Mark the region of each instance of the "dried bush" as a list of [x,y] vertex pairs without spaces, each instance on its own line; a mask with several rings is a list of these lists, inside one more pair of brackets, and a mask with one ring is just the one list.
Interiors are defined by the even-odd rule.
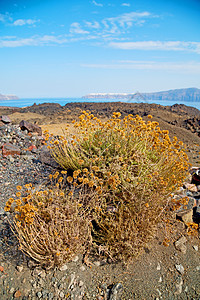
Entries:
[[59,139],[51,140],[49,147],[55,160],[66,170],[87,170],[89,177],[88,182],[92,181],[90,176],[94,177],[92,188],[98,191],[97,205],[93,212],[94,225],[93,232],[93,241],[99,245],[104,247],[112,258],[126,260],[138,254],[140,250],[153,235],[157,224],[170,201],[170,194],[183,184],[188,168],[188,159],[183,148],[183,143],[178,141],[175,136],[171,142],[167,131],[159,128],[158,123],[150,121],[152,117],[148,115],[149,121],[145,122],[141,117],[129,115],[123,119],[120,119],[121,113],[114,113],[110,119],[104,122],[98,119],[88,112],[84,112],[79,118],[79,122],[74,122],[74,126],[77,130],[77,135],[71,136],[68,132]]
[[[91,232],[89,219],[86,211],[83,207],[78,198],[74,196],[73,190],[69,191],[60,188],[60,184],[64,177],[59,177],[55,187],[45,190],[35,191],[31,184],[26,185],[26,189],[25,194],[22,188],[18,185],[18,190],[22,189],[22,191],[16,193],[17,199],[10,198],[6,204],[5,211],[11,211],[13,215],[13,228],[17,236],[22,251],[43,265],[50,267],[61,265],[66,262],[71,260],[77,254],[85,252],[87,247],[91,240]],[[56,179],[58,175],[57,171],[53,176],[49,177]]]

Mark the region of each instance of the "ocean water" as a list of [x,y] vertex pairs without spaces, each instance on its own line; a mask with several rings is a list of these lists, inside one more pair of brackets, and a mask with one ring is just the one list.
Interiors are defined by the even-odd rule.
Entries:
[[139,103],[143,103],[141,102],[148,103],[153,103],[162,105],[166,106],[170,106],[176,104],[184,104],[188,106],[194,107],[200,110],[200,102],[186,102],[188,101],[183,102],[174,100],[148,100],[142,101],[136,100],[138,101],[132,101],[125,99],[97,99],[77,98],[21,98],[23,99],[13,100],[0,100],[0,106],[19,107],[24,107],[33,105],[34,103],[38,104],[47,103],[58,103],[63,106],[68,103],[73,102],[124,102],[135,103],[133,102]]

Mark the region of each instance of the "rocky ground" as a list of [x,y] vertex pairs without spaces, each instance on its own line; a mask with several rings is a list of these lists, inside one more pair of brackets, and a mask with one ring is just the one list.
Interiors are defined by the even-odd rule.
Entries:
[[[111,103],[97,104],[72,103],[62,107],[58,104],[35,105],[24,109],[0,108],[0,115],[7,116],[2,118],[0,128],[0,213],[0,299],[105,299],[109,300],[130,299],[200,299],[200,287],[199,283],[200,267],[200,242],[198,232],[185,225],[194,219],[198,223],[199,212],[192,209],[193,205],[200,197],[198,167],[200,163],[199,153],[200,149],[199,127],[200,111],[180,104],[172,107],[163,107],[159,105],[149,104]],[[155,238],[147,245],[139,258],[133,263],[126,266],[121,263],[114,263],[94,257],[89,258],[92,263],[91,267],[84,264],[82,256],[76,256],[72,262],[66,264],[59,269],[49,270],[43,269],[19,251],[17,241],[9,226],[10,214],[4,212],[3,208],[7,199],[15,194],[17,185],[23,185],[30,182],[37,186],[46,184],[50,173],[54,171],[56,167],[48,157],[41,133],[36,124],[41,125],[43,129],[49,128],[54,134],[58,134],[61,126],[77,118],[82,109],[89,109],[95,114],[103,118],[109,117],[112,112],[119,111],[124,115],[129,113],[142,115],[145,119],[148,114],[153,115],[153,119],[159,122],[162,129],[168,129],[171,136],[175,135],[186,143],[191,164],[198,169],[193,169],[193,181],[192,185],[185,184],[176,197],[182,197],[186,195],[190,198],[188,209],[184,213],[178,212],[171,214],[170,225],[163,223],[159,225]],[[32,127],[25,123],[18,124],[23,120],[27,120],[33,123]],[[187,182],[191,183],[192,176]]]

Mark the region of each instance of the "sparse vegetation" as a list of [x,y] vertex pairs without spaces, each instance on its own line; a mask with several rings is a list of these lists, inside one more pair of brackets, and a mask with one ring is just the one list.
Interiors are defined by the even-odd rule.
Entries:
[[[152,122],[149,114],[147,123],[139,116],[129,115],[122,119],[120,113],[114,113],[112,117],[104,122],[95,117],[91,113],[84,111],[78,122],[74,122],[75,134],[71,135],[67,127],[65,135],[55,138],[46,133],[46,141],[54,159],[64,168],[63,177],[57,173],[50,176],[52,180],[56,180],[56,184],[52,184],[52,188],[45,191],[34,191],[28,187],[26,197],[17,194],[16,206],[14,210],[14,223],[22,249],[35,259],[44,263],[50,263],[54,265],[62,264],[65,260],[70,260],[81,248],[83,252],[91,245],[103,249],[103,253],[113,259],[127,261],[138,255],[140,251],[154,234],[157,225],[170,202],[170,196],[177,188],[181,186],[187,174],[188,166],[188,160],[183,148],[183,143],[178,141],[176,137],[171,141],[167,130],[160,130],[158,122]],[[10,210],[13,199],[8,201],[5,210]]]

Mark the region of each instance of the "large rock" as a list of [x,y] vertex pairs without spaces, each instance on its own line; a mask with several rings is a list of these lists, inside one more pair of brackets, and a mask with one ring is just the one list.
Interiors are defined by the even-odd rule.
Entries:
[[60,168],[60,165],[55,161],[51,155],[51,154],[47,147],[45,146],[43,146],[40,150],[39,156],[38,158],[42,163],[52,166],[54,168]]
[[21,153],[21,152],[20,148],[14,145],[9,143],[5,143],[4,145],[3,143],[2,150],[2,155],[5,157],[9,155],[20,155]]
[[195,184],[185,183],[184,186],[186,189],[192,192],[197,192],[197,186]]
[[176,218],[182,221],[186,224],[188,223],[192,223],[193,221],[193,209],[188,209],[186,210],[177,212],[176,214]]
[[187,241],[186,237],[184,236],[183,236],[175,242],[175,248],[185,254],[186,254],[187,248],[185,244]]
[[42,131],[41,127],[38,126],[38,125],[30,123],[24,120],[22,120],[19,125],[22,131],[23,130],[27,130],[29,132],[36,132],[40,135],[42,135]]
[[11,123],[11,119],[6,115],[2,115],[0,118],[0,119],[4,124],[8,124]]

